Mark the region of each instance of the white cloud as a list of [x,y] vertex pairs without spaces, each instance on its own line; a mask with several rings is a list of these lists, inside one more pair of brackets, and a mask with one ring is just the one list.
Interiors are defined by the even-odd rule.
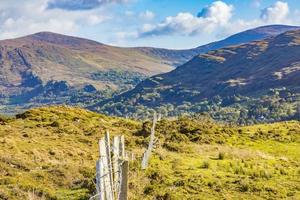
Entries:
[[275,4],[267,8],[266,8],[262,11],[261,18],[264,21],[268,23],[283,23],[287,21],[287,19],[289,12],[289,8],[288,3],[280,1],[277,1]]
[[93,15],[89,15],[87,18],[88,23],[91,25],[96,25],[101,23],[108,19],[107,17],[101,15],[91,14]]
[[216,24],[225,25],[226,25],[232,16],[233,6],[231,5],[229,5],[221,1],[215,1],[209,6],[203,9],[198,15],[199,18],[210,20],[212,22]]
[[[232,18],[234,9],[232,5],[229,5],[221,1],[215,1],[209,6],[205,8],[199,13],[197,17],[189,13],[179,13],[175,16],[167,17],[163,22],[156,24],[144,24],[137,33],[138,37],[166,35],[177,34],[177,35],[214,34],[216,37],[221,38],[231,35],[235,33],[260,26],[275,24],[281,24],[300,25],[300,20],[299,18],[300,12],[295,11],[291,16],[288,3],[280,1],[275,2],[274,4],[262,10],[259,18],[251,20],[235,19]],[[257,6],[261,6],[261,0],[256,0]]]
[[223,37],[226,36],[249,29],[267,25],[278,24],[300,25],[300,19],[296,9],[293,13],[290,13],[290,11],[288,3],[280,1],[278,1],[268,7],[261,10],[261,13],[260,18],[249,20],[248,21],[240,19],[232,21],[223,29],[221,34],[218,34]]
[[229,21],[232,16],[233,6],[225,3],[221,1],[216,1],[209,6],[205,8],[196,16],[186,12],[177,14],[176,16],[171,16],[167,17],[164,21],[155,25],[145,24],[141,30],[139,35],[142,37],[147,36],[159,35],[174,34],[191,35],[204,32],[209,33],[213,31],[217,28],[226,25]]
[[115,35],[118,40],[123,40],[127,38],[136,38],[138,37],[138,33],[134,31],[132,32],[117,32]]
[[[172,35],[189,36],[197,35],[200,41],[208,35],[211,38],[216,39],[225,37],[234,33],[259,26],[277,23],[281,23],[293,25],[300,25],[300,11],[292,10],[286,2],[279,1],[262,10],[261,16],[251,20],[243,20],[233,16],[234,9],[232,5],[227,4],[222,1],[215,1],[200,12],[197,16],[189,12],[181,12],[168,17],[159,22],[156,21],[155,13],[149,10],[140,13],[132,7],[125,7],[123,11],[109,6],[106,4],[134,1],[136,0],[100,0],[107,6],[100,6],[90,9],[49,9],[49,0],[28,0],[20,2],[20,0],[0,0],[0,39],[12,38],[30,34],[42,31],[50,31],[64,34],[77,35],[87,34],[94,39],[101,40],[105,42],[116,41],[121,40],[125,46],[129,43],[134,43],[139,38],[150,36]],[[111,24],[106,23],[104,26],[98,25],[111,20]],[[154,42],[162,39],[159,38],[152,38]],[[77,2],[83,1],[87,2],[90,0],[73,0]],[[251,0],[254,1],[260,2],[263,0]],[[144,44],[149,44],[148,39]]]
[[216,33],[217,38],[224,38],[237,33],[240,32],[250,29],[265,25],[268,25],[262,22],[262,21],[258,19],[247,21],[239,19],[234,21],[233,21],[229,23],[224,27]]
[[47,8],[50,9],[54,9],[73,10],[89,10],[94,9],[106,4],[117,3],[126,3],[130,0],[50,0],[47,4]]
[[256,8],[259,8],[261,6],[262,0],[253,0],[252,2],[252,6]]
[[155,17],[155,13],[151,11],[147,10],[144,12],[140,13],[140,17],[143,19],[147,20],[151,20]]
[[135,16],[135,12],[128,10],[126,10],[124,14],[126,15],[124,16],[130,17]]
[[28,0],[21,4],[18,0],[12,0],[8,1],[0,1],[0,39],[5,39],[17,37],[38,32],[44,31],[48,31],[60,33],[65,34],[73,34],[80,29],[84,27],[98,24],[110,18],[108,15],[100,14],[103,12],[100,8],[95,10],[77,11],[78,12],[67,11],[56,9],[51,10],[47,9],[47,0]]

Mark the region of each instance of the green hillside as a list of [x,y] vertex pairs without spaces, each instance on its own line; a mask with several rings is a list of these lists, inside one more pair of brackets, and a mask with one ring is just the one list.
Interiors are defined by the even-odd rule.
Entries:
[[[16,106],[23,108],[36,107],[41,105],[56,104],[63,102],[72,105],[79,105],[78,101],[73,99],[79,97],[86,98],[93,95],[93,99],[103,99],[112,96],[106,94],[106,91],[113,92],[121,92],[125,90],[131,89],[139,82],[152,75],[169,71],[174,68],[169,62],[162,60],[154,55],[147,55],[138,49],[115,47],[86,39],[58,34],[49,32],[42,32],[20,38],[5,40],[0,40],[0,105],[0,113],[18,113],[19,111]],[[84,90],[88,87],[93,90]]]
[[294,119],[299,119],[300,103],[300,31],[298,30],[284,33],[272,38],[243,44],[220,49],[196,56],[192,60],[170,72],[154,76],[145,80],[133,89],[108,101],[102,101],[89,108],[98,111],[122,116],[122,112],[134,116],[144,117],[147,113],[145,110],[155,109],[166,115],[172,116],[176,116],[183,113],[195,113],[206,112],[210,113],[213,118],[218,120],[245,124],[261,122],[270,122]]
[[300,27],[282,25],[270,25],[257,28],[238,33],[223,40],[211,43],[191,49],[177,50],[147,47],[125,48],[111,46],[87,39],[69,36],[48,32],[42,32],[20,38],[5,40],[0,40],[0,113],[13,114],[21,112],[29,108],[52,104],[63,104],[80,106],[84,107],[96,104],[100,101],[111,98],[116,95],[132,89],[140,82],[151,76],[171,71],[172,69],[185,63],[195,56],[209,51],[262,39],[269,38],[290,30],[296,30]]
[[95,175],[95,164],[98,153],[97,140],[102,137],[106,130],[110,131],[112,135],[125,134],[126,149],[135,152],[138,158],[135,162],[130,163],[129,199],[160,199],[165,200],[176,199],[300,199],[300,184],[299,180],[300,172],[300,125],[299,121],[293,121],[244,127],[233,127],[216,123],[206,116],[183,117],[176,119],[164,119],[157,124],[156,135],[159,139],[148,169],[143,172],[140,168],[140,158],[149,140],[150,122],[133,121],[128,119],[109,117],[81,109],[62,106],[33,109],[19,115],[13,119],[0,117],[0,199],[88,199],[95,191],[94,181]]

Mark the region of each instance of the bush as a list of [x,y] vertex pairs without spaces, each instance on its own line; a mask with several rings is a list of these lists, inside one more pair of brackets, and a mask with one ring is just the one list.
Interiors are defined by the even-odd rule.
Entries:
[[183,148],[181,144],[176,143],[172,142],[168,142],[166,143],[165,144],[164,142],[163,147],[169,151],[176,152],[183,152]]
[[2,124],[3,125],[7,123],[8,122],[10,118],[5,116],[0,115],[0,126]]
[[225,158],[225,153],[223,152],[219,152],[218,157],[219,160],[224,160]]
[[149,185],[145,187],[144,190],[144,194],[148,195],[154,192],[154,189],[152,185]]
[[210,165],[211,164],[207,161],[204,161],[202,164],[201,168],[205,169],[209,169]]
[[260,177],[263,178],[269,179],[273,176],[266,170],[260,170],[259,173]]
[[240,190],[241,192],[245,192],[249,191],[250,187],[249,182],[245,180],[244,180],[240,182]]

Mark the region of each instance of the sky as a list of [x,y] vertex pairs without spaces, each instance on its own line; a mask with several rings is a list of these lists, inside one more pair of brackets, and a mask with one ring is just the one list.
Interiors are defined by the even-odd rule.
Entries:
[[103,43],[116,46],[147,46],[176,49],[183,49],[195,47],[214,41],[223,39],[235,33],[260,26],[275,24],[300,25],[300,0],[185,0],[0,0],[0,39],[9,39],[23,36],[43,31],[47,31],[91,39]]

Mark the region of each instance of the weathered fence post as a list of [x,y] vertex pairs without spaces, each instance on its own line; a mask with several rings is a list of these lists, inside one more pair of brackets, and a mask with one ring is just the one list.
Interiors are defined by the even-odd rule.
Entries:
[[102,178],[104,174],[103,173],[103,165],[101,160],[99,159],[96,164],[96,181],[97,189],[96,187],[97,191],[98,197],[97,199],[101,200],[105,200],[104,186],[104,182]]
[[147,161],[148,154],[148,150],[146,150],[143,155],[141,167],[143,168],[141,169],[146,169],[148,164],[148,159]]
[[106,147],[107,149],[105,140],[104,138],[99,141],[100,155],[100,159],[103,163],[103,177],[105,193],[106,200],[113,200],[113,193],[111,185],[110,174],[109,166],[108,161],[109,160],[106,149]]
[[162,115],[163,114],[159,113],[157,119],[157,121],[161,121]]
[[115,136],[111,147],[110,142],[109,132],[106,132],[105,136],[99,142],[99,159],[96,164],[96,174],[97,194],[89,199],[108,200],[127,200],[127,196],[128,190],[127,192],[128,182],[128,170],[129,166],[126,153],[125,152],[125,141],[124,136]]
[[124,135],[119,136],[120,138],[119,137],[120,143],[119,142],[120,146],[119,148],[121,149],[119,149],[120,151],[120,156],[123,160],[125,157],[125,140]]
[[121,184],[119,200],[127,200],[128,192],[128,176],[129,168],[129,164],[128,160],[122,160],[121,163],[122,161],[121,168]]
[[108,168],[109,178],[111,190],[112,191],[111,194],[112,197],[110,198],[114,199],[114,190],[113,177],[113,173],[111,155],[110,137],[108,130],[105,135],[105,142],[106,150],[107,160]]
[[[112,160],[114,175],[114,185],[115,191],[119,191],[120,169],[119,165],[120,151],[119,149],[120,145],[120,137],[116,136],[113,139],[113,160]],[[118,195],[117,193],[116,195]]]
[[155,129],[157,121],[157,117],[156,113],[154,113],[153,120],[153,122],[151,130],[150,141],[147,149],[143,155],[142,163],[141,166],[142,164],[142,169],[146,169],[148,166],[149,159],[150,159],[154,144],[155,134]]
[[131,161],[134,161],[135,159],[135,154],[131,152],[131,158],[130,156]]

